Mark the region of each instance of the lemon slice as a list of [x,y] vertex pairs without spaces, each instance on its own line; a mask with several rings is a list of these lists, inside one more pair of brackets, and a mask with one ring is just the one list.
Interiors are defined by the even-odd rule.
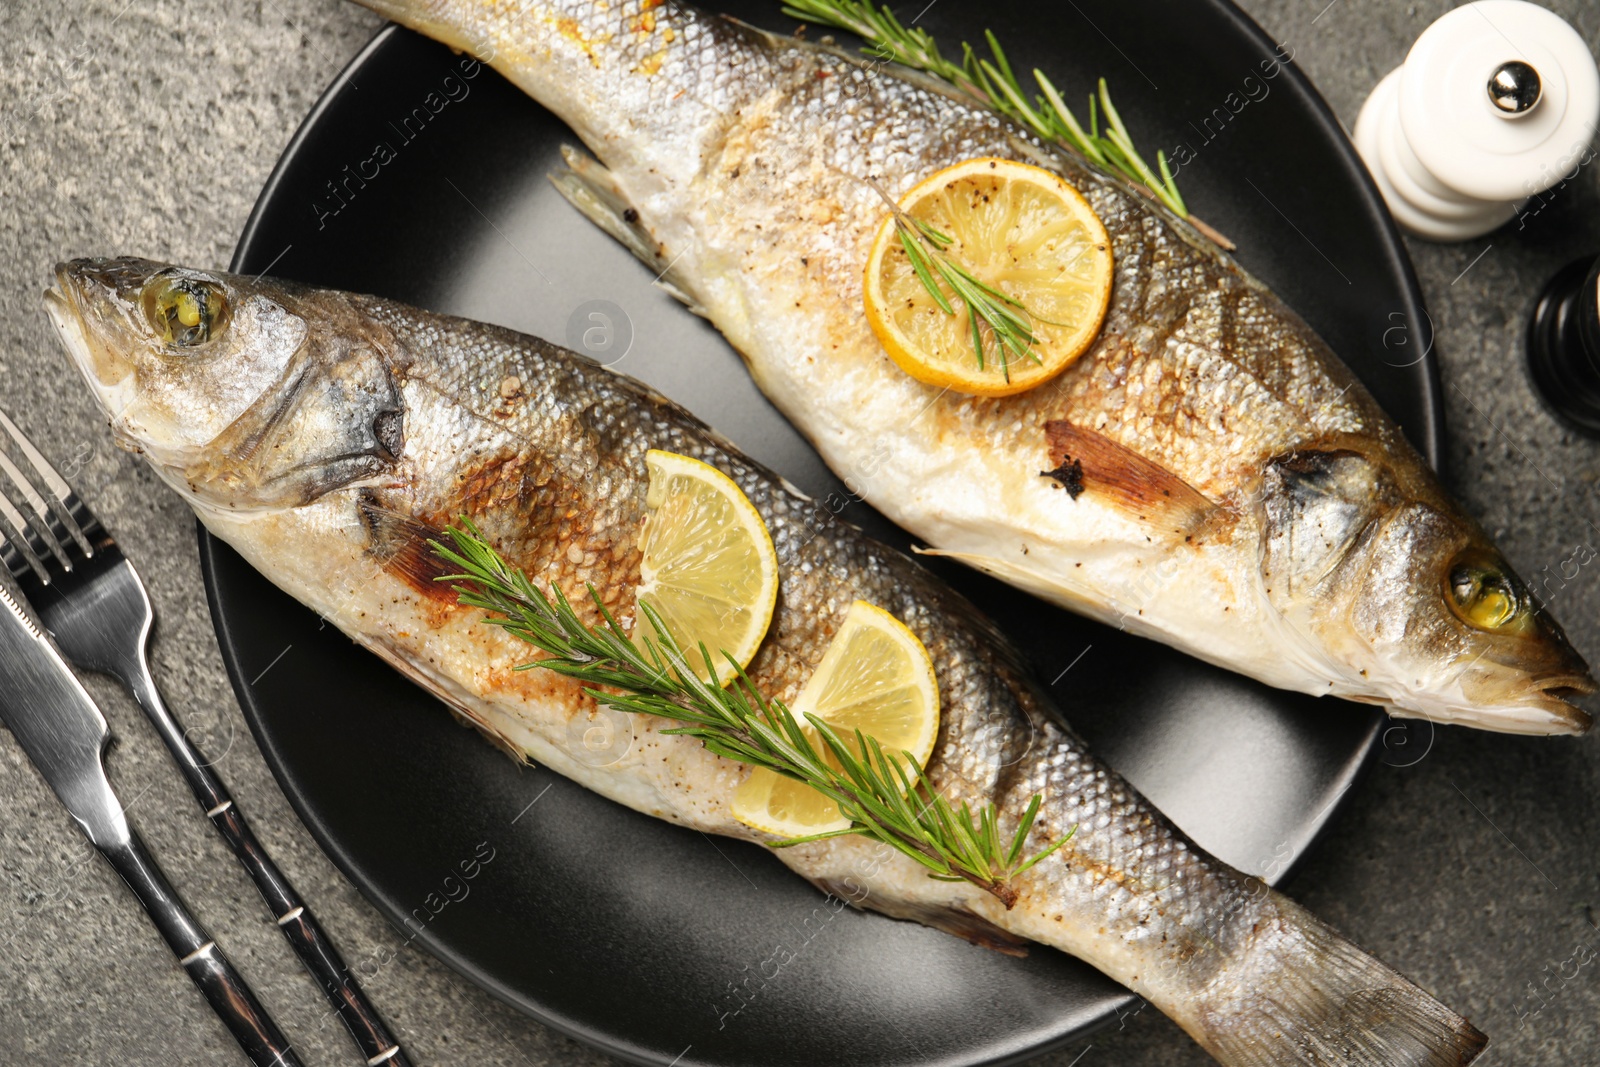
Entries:
[[[778,590],[778,567],[775,549],[766,525],[752,503],[727,475],[700,460],[664,451],[650,450],[645,457],[649,479],[646,502],[649,512],[641,534],[642,557],[636,599],[656,610],[702,680],[707,675],[697,647],[703,642],[716,663],[719,683],[726,685],[735,673],[721,653],[725,651],[744,667],[753,658],[769,626]],[[640,612],[633,637],[643,648],[643,638],[657,635]]]
[[[853,745],[855,729],[876,739],[886,754],[912,753],[919,768],[925,765],[932,751],[939,725],[939,694],[932,661],[920,640],[901,622],[882,608],[857,600],[790,710],[828,761],[838,766],[805,716],[815,714]],[[759,766],[734,793],[731,811],[740,823],[789,838],[848,828],[835,802],[809,786]]]
[[1082,195],[1058,176],[1041,168],[997,158],[979,158],[944,169],[913,187],[898,203],[903,212],[953,239],[942,253],[980,281],[1020,302],[1037,342],[1029,359],[1000,353],[986,326],[983,330],[985,357],[980,369],[965,303],[947,291],[955,315],[941,309],[919,278],[899,238],[894,215],[886,217],[875,238],[864,273],[865,310],[872,329],[897,366],[920,381],[977,395],[1002,396],[1022,392],[1062,372],[1095,341],[1109,305],[1114,262],[1106,229]]

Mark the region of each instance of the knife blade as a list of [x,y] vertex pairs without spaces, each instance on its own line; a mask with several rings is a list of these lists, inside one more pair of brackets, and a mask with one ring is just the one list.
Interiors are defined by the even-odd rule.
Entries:
[[0,718],[89,839],[133,891],[183,967],[257,1067],[301,1067],[299,1059],[242,978],[183,904],[129,823],[105,773],[103,758],[111,736],[104,716],[56,650],[4,586],[0,589]]
[[2,585],[0,597],[8,611],[0,612],[0,717],[88,838],[97,845],[113,844],[129,837],[130,829],[104,771],[103,755],[110,739],[109,728],[101,712],[46,639]]

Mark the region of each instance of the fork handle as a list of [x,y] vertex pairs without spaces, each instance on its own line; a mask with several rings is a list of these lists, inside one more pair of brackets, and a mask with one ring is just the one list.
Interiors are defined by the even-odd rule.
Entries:
[[339,1015],[371,1067],[411,1067],[410,1062],[315,917],[257,839],[225,786],[169,713],[145,666],[124,680],[159,730],[210,821],[231,847],[257,887],[284,936],[322,990],[331,1008]]
[[[323,991],[331,1008],[338,1013],[370,1065],[411,1067],[408,1059],[315,917],[260,844],[237,806],[225,797],[206,811],[214,825],[231,845],[274,914],[278,927]],[[215,809],[222,804],[229,805],[222,812]]]
[[97,846],[139,900],[180,963],[256,1067],[301,1067],[301,1062],[245,982],[178,897],[135,832],[130,829],[126,840]]

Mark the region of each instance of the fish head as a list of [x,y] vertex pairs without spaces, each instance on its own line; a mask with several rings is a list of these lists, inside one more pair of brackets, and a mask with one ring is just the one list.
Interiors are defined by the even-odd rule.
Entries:
[[278,280],[197,270],[134,258],[79,259],[59,264],[44,303],[68,352],[108,416],[119,445],[146,456],[155,470],[203,513],[210,508],[233,513],[304,505],[337,488],[380,481],[391,472],[403,448],[403,402],[389,360],[387,333],[351,304],[354,298]]
[[1408,478],[1384,462],[1353,450],[1299,452],[1270,462],[1263,488],[1264,575],[1270,600],[1334,662],[1335,692],[1359,701],[1385,705],[1395,713],[1501,731],[1534,734],[1581,733],[1591,719],[1574,701],[1597,688],[1587,665],[1529,587],[1474,522],[1426,481]]

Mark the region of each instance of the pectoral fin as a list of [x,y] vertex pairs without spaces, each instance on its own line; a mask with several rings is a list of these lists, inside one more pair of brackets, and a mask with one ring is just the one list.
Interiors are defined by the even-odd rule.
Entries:
[[1039,473],[1052,479],[1076,500],[1084,494],[1168,531],[1185,534],[1194,530],[1217,506],[1173,472],[1097,432],[1078,427],[1061,419],[1045,423],[1050,468]]
[[434,551],[432,542],[446,540],[441,531],[411,516],[386,508],[372,490],[364,490],[359,497],[358,506],[360,517],[369,535],[370,551],[384,570],[405,582],[413,590],[429,599],[453,603],[457,596],[449,583],[436,580],[453,572],[454,568]]

